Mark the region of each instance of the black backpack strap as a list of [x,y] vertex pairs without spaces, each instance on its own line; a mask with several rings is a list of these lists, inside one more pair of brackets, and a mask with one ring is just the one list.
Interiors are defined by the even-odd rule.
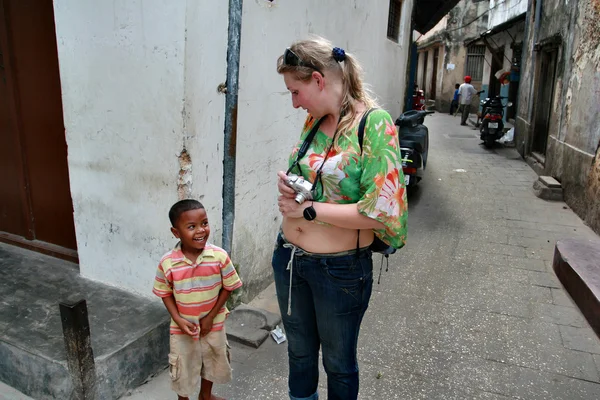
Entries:
[[363,143],[365,127],[367,118],[372,111],[376,110],[376,108],[371,108],[365,112],[359,124],[358,131],[358,140],[361,154],[362,156]]

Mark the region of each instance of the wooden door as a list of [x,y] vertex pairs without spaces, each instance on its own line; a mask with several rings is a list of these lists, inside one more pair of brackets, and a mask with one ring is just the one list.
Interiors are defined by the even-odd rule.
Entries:
[[60,253],[57,247],[65,249],[65,253],[73,256],[76,245],[67,163],[67,150],[64,127],[52,0],[0,0],[0,45],[3,65],[0,100],[1,130],[1,183],[0,202],[2,209],[0,220],[0,231],[4,232],[1,238],[15,242],[21,242],[13,235],[30,240],[19,243],[30,247],[53,248]]
[[540,154],[545,155],[546,151],[549,132],[549,126],[551,114],[552,103],[554,95],[555,73],[556,71],[557,49],[553,48],[549,48],[540,52],[540,68],[538,84],[538,92],[537,101],[535,106],[534,127],[532,151]]

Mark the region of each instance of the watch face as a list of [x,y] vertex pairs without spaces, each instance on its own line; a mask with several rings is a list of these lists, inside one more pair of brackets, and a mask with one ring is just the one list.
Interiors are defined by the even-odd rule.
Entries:
[[313,206],[311,205],[312,206],[308,207],[303,211],[303,215],[305,219],[310,221],[315,219],[316,217],[316,212]]

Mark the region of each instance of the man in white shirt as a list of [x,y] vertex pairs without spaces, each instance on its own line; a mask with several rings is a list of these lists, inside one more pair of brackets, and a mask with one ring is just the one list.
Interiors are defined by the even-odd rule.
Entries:
[[470,84],[471,80],[471,76],[465,76],[464,83],[460,86],[458,90],[459,98],[459,103],[462,108],[461,126],[467,125],[466,123],[469,114],[472,96],[477,93],[474,87]]

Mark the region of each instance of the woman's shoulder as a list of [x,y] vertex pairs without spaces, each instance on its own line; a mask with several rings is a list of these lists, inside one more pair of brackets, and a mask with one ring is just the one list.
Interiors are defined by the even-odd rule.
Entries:
[[394,121],[389,113],[389,112],[384,109],[380,108],[376,108],[378,109],[373,109],[370,113],[366,122],[370,126],[377,125],[384,121],[390,123],[388,122]]

